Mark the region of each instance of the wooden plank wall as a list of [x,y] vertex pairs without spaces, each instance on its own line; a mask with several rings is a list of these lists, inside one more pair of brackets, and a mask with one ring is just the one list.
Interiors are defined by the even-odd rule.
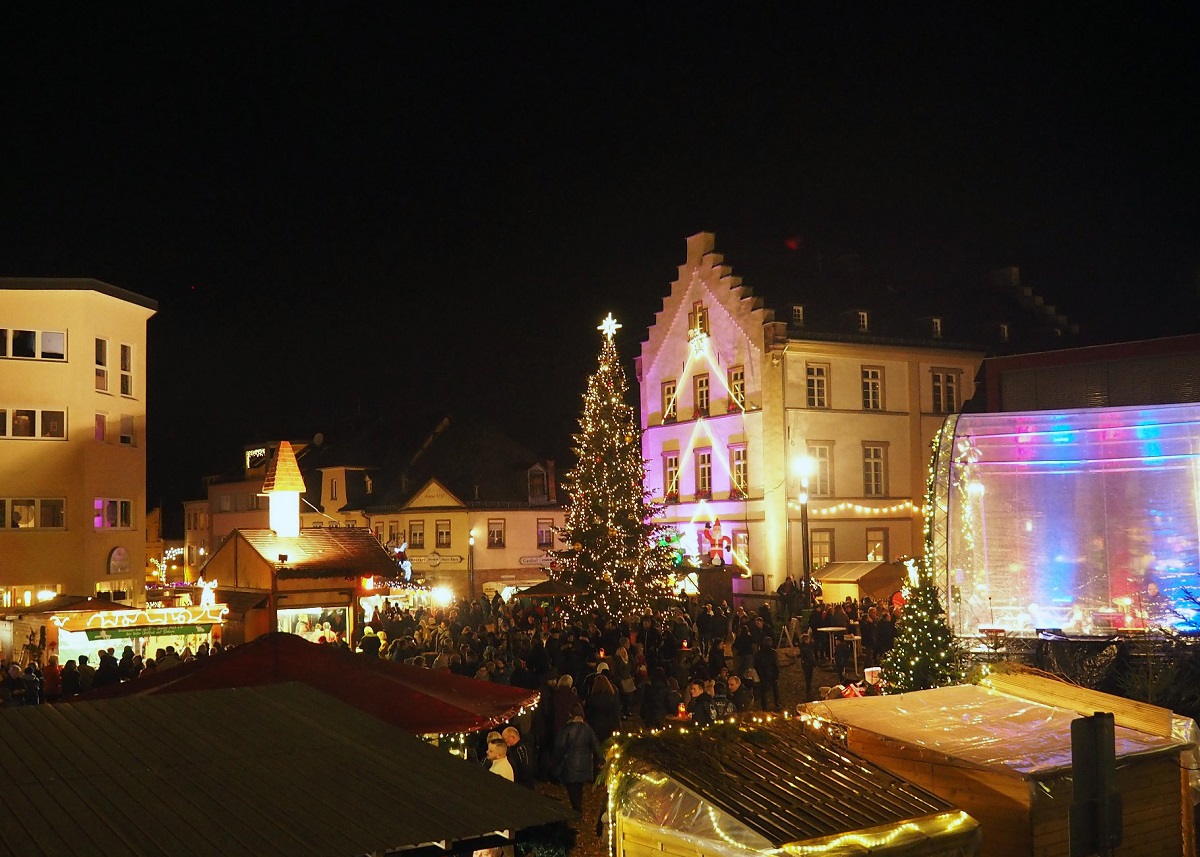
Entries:
[[1155,736],[1171,738],[1172,712],[1168,709],[1081,687],[1062,681],[1029,674],[991,674],[984,684],[1002,692],[1035,702],[1075,711],[1089,716],[1097,712],[1112,712],[1117,725],[1138,730]]

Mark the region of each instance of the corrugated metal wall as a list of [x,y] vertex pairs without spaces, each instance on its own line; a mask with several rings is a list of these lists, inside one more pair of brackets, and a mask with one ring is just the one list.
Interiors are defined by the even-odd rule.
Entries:
[[1200,354],[1177,354],[1162,356],[1004,372],[1001,378],[1001,406],[1003,411],[1052,410],[1086,407],[1123,406],[1200,402]]

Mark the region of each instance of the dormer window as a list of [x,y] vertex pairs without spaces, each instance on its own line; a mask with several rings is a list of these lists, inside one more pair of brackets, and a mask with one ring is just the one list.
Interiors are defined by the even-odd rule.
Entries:
[[931,330],[933,338],[942,338],[942,318],[938,317],[933,317],[931,321]]
[[536,465],[528,470],[528,488],[530,501],[545,500],[548,496],[548,480],[546,470],[540,466]]
[[803,305],[792,305],[791,310],[791,325],[797,327],[803,327],[805,323],[805,309]]
[[702,335],[706,336],[710,333],[709,328],[708,308],[701,302],[698,301],[693,304],[693,310],[689,314],[688,324],[689,328],[689,336],[693,338]]
[[1001,342],[1008,342],[1010,337],[1009,323],[1000,323],[998,327],[999,338]]
[[865,311],[857,311],[857,328],[859,332],[867,332],[869,329],[869,314]]

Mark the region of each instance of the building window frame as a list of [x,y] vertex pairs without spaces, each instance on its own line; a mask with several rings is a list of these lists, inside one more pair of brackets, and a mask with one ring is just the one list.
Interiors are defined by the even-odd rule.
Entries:
[[934,338],[941,339],[943,335],[943,318],[935,316],[931,320],[931,333]]
[[119,429],[119,444],[123,446],[136,446],[136,438],[134,426],[134,415],[123,414],[120,416]]
[[869,332],[870,327],[869,322],[869,312],[862,310],[856,312],[857,322],[857,328],[858,332]]
[[710,382],[708,373],[700,373],[695,376],[693,384],[695,415],[697,419],[709,416],[710,412]]
[[805,372],[806,394],[806,407],[812,409],[830,409],[829,392],[829,379],[830,367],[828,363],[807,363]]
[[810,554],[812,571],[816,571],[835,560],[835,530],[831,528],[810,528],[809,537]]
[[833,467],[834,441],[815,440],[808,442],[806,451],[814,463],[814,467],[809,486],[809,493],[811,497],[832,497],[834,492],[833,477]]
[[870,562],[889,562],[889,530],[885,527],[867,527],[866,532],[866,560]]
[[729,403],[728,410],[732,412],[745,409],[746,404],[745,385],[745,367],[740,365],[729,368],[727,377],[729,393]]
[[801,328],[805,326],[805,306],[800,304],[793,304],[791,307],[791,322],[792,326]]
[[14,497],[0,498],[0,530],[52,530],[61,531],[66,529],[66,498]]
[[408,522],[408,531],[407,542],[409,547],[417,549],[424,549],[425,545],[425,524],[423,519],[413,519]]
[[487,547],[490,549],[506,548],[506,520],[503,518],[489,518],[487,522]]
[[748,491],[748,456],[746,443],[729,445],[730,489],[730,499],[746,499]]
[[435,522],[435,528],[436,548],[441,549],[447,549],[451,547],[451,541],[452,533],[450,519],[440,519]]
[[705,499],[712,500],[712,451],[710,447],[695,449],[695,495],[697,500]]
[[887,497],[887,442],[865,441],[862,445],[863,485],[863,497]]
[[679,487],[679,451],[663,452],[663,492],[667,503],[678,502],[680,492]]
[[961,370],[950,368],[932,368],[931,373],[932,413],[945,415],[955,413],[960,405]]
[[693,308],[688,317],[689,335],[709,335],[710,331],[709,324],[709,315],[707,306],[701,301],[693,302]]
[[96,337],[94,354],[95,366],[95,391],[109,394],[109,374],[108,370],[109,358],[109,339]]
[[664,424],[675,422],[677,418],[677,383],[675,380],[663,381],[661,386],[662,396],[662,421]]
[[130,530],[134,528],[133,511],[133,501],[127,499],[100,497],[93,500],[93,528],[97,530]]
[[538,518],[536,524],[536,543],[538,548],[544,550],[552,548],[554,543],[554,520],[551,518]]
[[884,398],[884,368],[879,366],[864,366],[861,369],[862,395],[862,406],[864,411],[878,411],[883,410]]
[[124,397],[134,398],[134,364],[133,345],[128,343],[119,343],[120,394]]

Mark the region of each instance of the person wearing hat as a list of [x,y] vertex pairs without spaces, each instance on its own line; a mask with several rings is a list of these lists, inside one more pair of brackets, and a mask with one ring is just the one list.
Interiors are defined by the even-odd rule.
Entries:
[[583,704],[575,703],[570,710],[570,719],[556,737],[555,748],[556,767],[559,781],[565,788],[572,808],[578,813],[582,813],[584,785],[594,781],[596,768],[602,765],[604,761],[600,743],[592,727],[585,722]]

